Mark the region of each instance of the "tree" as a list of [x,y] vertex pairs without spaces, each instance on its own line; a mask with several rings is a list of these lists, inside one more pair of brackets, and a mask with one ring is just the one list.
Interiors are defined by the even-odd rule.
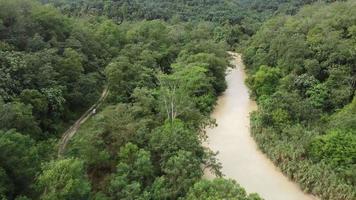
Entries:
[[354,189],[355,181],[355,157],[350,155],[355,154],[354,133],[355,116],[353,99],[355,95],[355,71],[356,51],[347,49],[355,49],[356,44],[354,31],[355,21],[349,21],[356,18],[350,13],[356,12],[356,2],[347,1],[328,4],[318,3],[304,8],[293,16],[285,15],[274,17],[266,22],[256,34],[247,43],[247,47],[244,53],[244,59],[248,73],[248,84],[258,101],[259,108],[252,120],[252,133],[262,150],[280,166],[283,171],[299,182],[302,187],[314,192],[326,199],[353,199],[355,195]]
[[43,41],[44,38],[39,34],[37,33],[29,40],[28,45],[29,49],[31,49],[33,51],[38,51],[42,49],[50,47],[48,46],[50,45]]
[[43,167],[42,172],[38,178],[38,182],[37,185],[40,190],[42,194],[40,198],[44,200],[68,200],[73,199],[84,200],[89,199],[90,185],[85,174],[85,170],[83,162],[77,159],[68,158],[49,162]]
[[192,153],[196,156],[201,158],[203,155],[203,149],[200,145],[199,137],[196,132],[186,127],[184,123],[178,120],[174,120],[173,122],[166,122],[163,126],[159,127],[152,132],[151,138],[149,142],[150,147],[155,155],[155,156],[159,156],[159,162],[162,164],[168,160],[172,156],[176,154],[180,150],[188,151]]
[[42,93],[46,96],[48,103],[49,110],[51,117],[56,118],[57,118],[62,115],[63,110],[64,111],[66,100],[64,97],[63,90],[63,88],[59,87],[54,87],[50,88],[46,88],[42,89]]
[[255,96],[259,97],[263,95],[271,95],[276,90],[280,76],[280,72],[278,68],[273,68],[266,66],[261,66],[257,72],[251,77],[247,80],[247,82],[253,90]]
[[0,168],[0,199],[4,199],[6,200],[8,195],[13,193],[13,186],[5,170],[1,167]]
[[355,96],[352,102],[339,111],[335,113],[330,117],[330,121],[329,128],[334,128],[348,130],[356,130],[356,96]]
[[69,48],[64,49],[63,57],[64,57],[60,62],[58,67],[58,71],[59,71],[62,77],[62,82],[70,88],[71,86],[70,82],[71,83],[76,82],[84,71],[83,64],[82,66],[83,59],[81,55],[73,49]]
[[228,180],[220,178],[211,181],[209,180],[202,180],[194,184],[190,189],[187,195],[186,200],[218,200],[222,199],[241,200],[263,200],[257,194],[253,194],[247,195],[244,189],[238,184],[233,180]]
[[181,150],[171,157],[164,163],[163,167],[163,171],[164,175],[161,177],[156,179],[152,186],[153,190],[153,199],[176,199],[180,197],[183,197],[191,186],[200,179],[203,174],[200,164],[199,160],[195,158],[194,154],[187,151]]
[[189,101],[187,86],[181,79],[173,74],[171,75],[161,74],[158,78],[160,84],[159,95],[160,99],[162,103],[161,106],[162,113],[165,113],[165,119],[173,122],[176,118],[181,116],[185,112],[190,111],[190,109],[194,109],[194,106],[191,101]]
[[[74,138],[69,147],[68,154],[79,158],[85,162],[89,172],[94,176],[103,178],[114,170],[116,164],[115,162],[118,158],[118,151],[127,143],[134,140],[139,123],[135,121],[132,115],[132,111],[130,105],[124,104],[119,104],[115,106],[108,106],[101,112],[97,114],[81,127],[81,128]],[[98,182],[102,179],[96,181]]]
[[[224,58],[227,55],[217,51],[221,48],[217,48],[212,52],[208,52],[193,54],[189,54],[186,56],[182,55],[177,59],[181,59],[184,64],[202,67],[206,70],[206,75],[213,87],[216,94],[219,94],[225,90],[227,86],[226,83],[225,79],[226,71],[228,64]],[[202,48],[204,48],[204,46],[208,46],[208,44],[202,44]]]
[[0,69],[1,69],[0,74],[0,90],[2,98],[7,101],[14,97],[17,94],[24,88],[23,82],[25,78],[24,77],[27,73],[27,68],[28,70],[27,64],[24,59],[24,53],[11,51],[0,51],[0,64],[1,62]]
[[23,135],[13,130],[10,130],[5,132],[0,130],[0,160],[2,160],[0,167],[1,178],[0,185],[4,183],[2,181],[6,182],[6,187],[2,190],[5,190],[8,197],[13,197],[22,194],[32,194],[30,187],[33,183],[36,174],[40,167],[40,158],[38,155],[38,148],[34,140],[30,138],[30,136]]
[[13,102],[5,104],[1,103],[1,100],[0,102],[0,127],[5,130],[8,130],[13,128],[22,133],[27,134],[36,139],[42,139],[41,130],[32,114],[32,106],[30,105],[26,105],[22,103],[18,102]]
[[125,104],[118,104],[118,105],[106,108],[103,114],[104,116],[102,123],[104,130],[104,138],[106,142],[110,144],[112,150],[116,151],[115,153],[124,145],[132,139],[136,132],[137,128],[137,124],[133,118],[130,105]]
[[180,196],[186,193],[189,187],[195,183],[199,179],[200,179],[203,174],[200,164],[199,158],[198,158],[191,152],[180,150],[174,156],[170,157],[163,167],[164,177],[165,177],[170,188],[174,196],[176,195]]
[[127,57],[122,56],[117,58],[106,67],[105,72],[108,79],[109,87],[112,92],[111,96],[115,102],[126,102],[135,88],[138,86],[138,82],[141,80],[140,74],[141,70],[140,66],[132,64]]
[[81,75],[77,81],[77,82],[73,84],[73,90],[68,94],[66,99],[68,100],[67,102],[70,109],[70,110],[74,111],[81,110],[88,107],[98,100],[102,91],[100,86],[102,85],[101,82],[102,82],[101,77],[98,73],[88,73],[90,74]]
[[151,162],[150,153],[142,149],[140,149],[135,145],[131,143],[127,143],[124,147],[121,148],[118,156],[119,162],[117,166],[117,171],[113,176],[110,183],[110,192],[115,199],[127,199],[125,200],[133,199],[143,199],[143,196],[146,196],[145,188],[151,183],[153,176],[153,166]]
[[211,94],[212,92],[212,87],[209,82],[209,79],[206,75],[207,70],[198,66],[182,66],[178,64],[172,68],[174,68],[174,73],[168,75],[166,74],[160,74],[158,78],[160,86],[158,92],[159,102],[161,113],[165,115],[165,119],[171,121],[171,122],[179,118],[179,119],[193,124],[198,123],[204,120],[204,116],[199,113],[198,108],[200,108],[202,112],[209,110],[213,104],[214,98]]
[[47,98],[41,93],[37,90],[32,90],[26,89],[22,91],[19,97],[20,97],[22,103],[28,104],[32,106],[32,111],[37,118],[40,118],[47,114],[48,110],[48,105]]
[[310,150],[310,154],[314,160],[322,160],[328,162],[332,167],[339,168],[349,168],[353,167],[356,163],[356,149],[354,148],[356,144],[356,137],[354,132],[350,131],[335,130],[325,135],[319,136],[315,138],[311,143]]
[[306,91],[306,95],[310,98],[307,99],[310,101],[311,105],[315,107],[316,108],[320,108],[322,109],[327,107],[328,93],[327,88],[326,86],[322,84],[318,84]]

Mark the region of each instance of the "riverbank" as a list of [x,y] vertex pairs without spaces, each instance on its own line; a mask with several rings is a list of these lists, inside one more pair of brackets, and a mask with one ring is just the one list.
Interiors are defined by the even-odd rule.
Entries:
[[[256,103],[249,98],[248,89],[244,83],[245,77],[241,56],[237,54],[233,54],[232,64],[236,67],[230,70],[226,78],[228,84],[228,88],[224,94],[219,98],[218,103],[212,115],[219,126],[207,130],[208,139],[207,144],[213,151],[218,151],[217,159],[222,163],[222,173],[228,178],[236,180],[241,186],[245,188],[248,193],[257,193],[266,200],[311,200],[315,199],[313,196],[303,193],[298,186],[298,185],[292,182],[277,168],[273,164],[258,148],[250,133],[250,122],[249,113],[256,109]],[[210,178],[214,177],[206,175]]]

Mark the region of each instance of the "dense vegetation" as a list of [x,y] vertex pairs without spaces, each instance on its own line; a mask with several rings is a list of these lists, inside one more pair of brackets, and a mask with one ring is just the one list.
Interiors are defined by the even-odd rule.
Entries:
[[31,1],[21,0],[8,1],[0,0],[0,148],[0,197],[12,199],[21,195],[27,195],[31,197],[36,197],[38,192],[34,192],[34,185],[42,164],[54,158],[56,140],[64,129],[86,108],[97,99],[102,89],[104,79],[103,72],[105,66],[113,55],[108,52],[98,33],[88,24],[64,16],[58,11],[50,7],[45,7]]
[[47,139],[62,130],[65,123],[76,117],[76,113],[86,108],[97,99],[100,93],[103,80],[102,72],[110,57],[109,52],[105,49],[98,36],[89,26],[64,16],[54,9],[47,7],[40,6],[29,1],[8,1],[2,0],[0,8],[0,60],[1,64],[0,85],[1,102],[0,100],[1,126],[5,130],[15,128],[22,133],[30,136],[37,140]]
[[300,6],[314,2],[316,0],[269,0],[271,1],[257,0],[253,1],[247,0],[184,0],[180,1],[170,0],[134,0],[130,1],[126,0],[98,0],[94,1],[84,0],[39,0],[44,3],[51,3],[60,8],[64,13],[77,16],[89,15],[105,15],[117,22],[121,22],[127,20],[140,20],[144,19],[151,20],[158,19],[167,20],[202,21],[210,21],[222,23],[227,22],[233,24],[238,24],[245,20],[260,20],[265,19],[271,16],[276,12],[281,12],[291,14],[295,13]]
[[[205,138],[204,128],[215,124],[209,116],[217,98],[226,88],[225,73],[230,61],[226,51],[247,44],[244,55],[249,75],[248,84],[260,107],[252,121],[254,134],[262,149],[292,178],[300,182],[303,188],[326,199],[353,199],[355,195],[355,132],[356,102],[355,95],[356,31],[355,2],[336,3],[329,6],[322,4],[307,7],[293,17],[301,6],[315,2],[312,0],[255,0],[191,0],[177,1],[155,0],[0,0],[0,199],[13,200],[46,199],[50,200],[77,199],[109,200],[120,199],[233,199],[260,200],[257,194],[248,195],[236,182],[219,178],[212,181],[201,180],[204,170],[209,170],[221,177],[220,166],[212,152],[201,145]],[[91,119],[81,127],[62,157],[57,158],[58,139],[66,128],[98,99],[104,87],[109,87],[109,95],[104,104]],[[257,32],[264,20],[278,14],[283,14],[270,20]]]
[[[84,125],[71,144],[67,156],[76,158],[84,162],[87,166],[87,173],[97,199],[175,199],[184,198],[188,192],[200,196],[198,199],[205,199],[200,187],[207,187],[217,190],[220,183],[210,182],[199,182],[205,168],[209,168],[219,175],[219,165],[215,160],[212,152],[202,147],[201,143],[205,137],[203,128],[212,124],[209,115],[215,103],[216,98],[226,87],[224,76],[228,63],[225,44],[214,42],[212,27],[205,23],[193,27],[189,24],[183,24],[169,25],[161,21],[145,21],[134,23],[117,25],[111,24],[112,33],[122,30],[126,30],[121,34],[124,44],[118,56],[105,69],[110,91],[108,106]],[[229,195],[240,198],[259,199],[255,196],[246,197],[246,192],[233,182],[222,181],[223,184],[230,185],[232,194],[221,193],[220,196]],[[108,27],[98,24],[98,29]]]
[[[233,50],[241,43],[254,34],[265,20],[279,13],[283,13],[294,14],[301,6],[315,2],[316,0],[253,0],[182,0],[178,1],[172,0],[97,0],[93,1],[89,0],[38,0],[44,3],[50,3],[59,8],[64,13],[68,15],[84,17],[89,16],[105,16],[113,20],[114,22],[119,24],[125,21],[153,20],[158,19],[168,21],[173,24],[182,21],[198,22],[205,21],[213,22],[216,27],[217,39],[226,41]],[[322,0],[325,1],[333,1],[331,0]]]
[[[200,187],[207,187],[216,190],[224,184],[229,185],[229,193],[215,194],[222,197],[226,196],[249,199],[259,199],[256,195],[248,196],[243,189],[234,182],[222,179],[218,182],[200,181],[204,169],[209,169],[219,176],[219,165],[214,158],[214,153],[202,147],[201,143],[205,137],[203,128],[214,123],[209,117],[218,95],[226,89],[225,71],[228,66],[227,44],[217,41],[214,24],[208,22],[194,23],[177,23],[170,25],[160,20],[116,23],[104,17],[80,19],[65,16],[51,6],[44,6],[30,0],[18,0],[12,1],[0,0],[0,61],[1,65],[0,136],[0,199],[46,199],[50,200],[77,199],[185,199],[188,193],[203,200],[205,194]],[[104,84],[108,86],[110,92],[104,108],[83,127],[74,139],[64,157],[56,158],[56,145],[61,132],[84,110],[97,99]]]
[[244,58],[249,74],[247,82],[251,89],[252,94],[259,103],[259,111],[254,113],[252,121],[253,133],[261,148],[288,176],[297,181],[307,191],[318,195],[325,199],[356,199],[356,128],[356,99],[355,95],[356,85],[356,1],[349,1],[330,5],[320,4],[305,7],[295,16],[279,16],[268,21],[251,40],[244,52]]

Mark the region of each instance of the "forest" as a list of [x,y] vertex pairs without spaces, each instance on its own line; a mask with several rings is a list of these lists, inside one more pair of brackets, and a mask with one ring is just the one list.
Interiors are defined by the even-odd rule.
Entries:
[[[201,200],[210,199],[263,200],[257,193],[248,194],[236,181],[224,178],[216,153],[202,145],[206,137],[205,128],[216,126],[215,120],[210,117],[218,98],[227,88],[225,77],[230,64],[229,50],[241,51],[248,76],[247,83],[260,109],[252,114],[252,134],[262,151],[291,179],[297,182],[306,191],[327,200],[353,200],[356,196],[356,101],[355,97],[356,81],[356,1],[276,0],[267,1],[231,0],[94,0],[0,0],[0,200],[132,200]],[[57,155],[61,135],[97,100],[106,87],[110,93],[94,116],[82,125],[63,154]],[[206,180],[202,177],[207,169],[217,176],[215,180]]]
[[356,119],[355,115],[356,101],[355,95],[356,85],[356,1],[350,1],[328,5],[320,4],[305,7],[296,16],[280,16],[267,21],[259,31],[252,37],[244,51],[244,57],[249,75],[247,83],[251,89],[252,94],[259,104],[259,111],[253,114],[252,124],[253,128],[253,134],[261,149],[290,177],[298,182],[306,191],[317,194],[324,199],[355,199],[356,173]]

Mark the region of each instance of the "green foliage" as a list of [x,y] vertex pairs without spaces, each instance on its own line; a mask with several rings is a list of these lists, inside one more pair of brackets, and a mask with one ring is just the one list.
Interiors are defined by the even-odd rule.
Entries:
[[[225,72],[228,66],[227,48],[233,49],[242,44],[258,30],[262,21],[278,13],[294,14],[302,5],[314,2],[307,0],[284,1],[206,0],[179,1],[145,0],[98,0],[94,1],[40,0],[40,2],[54,4],[44,6],[34,0],[0,0],[0,158],[0,197],[11,199],[126,199],[173,199],[184,198],[193,185],[201,179],[203,167],[213,168],[219,176],[219,166],[212,152],[203,148],[204,128],[213,122],[209,117],[218,96],[226,89]],[[262,105],[261,124],[271,124],[281,132],[277,137],[286,137],[288,131],[284,130],[284,124],[295,122],[308,123],[321,116],[321,111],[333,111],[349,103],[354,94],[354,81],[352,68],[355,27],[348,25],[354,20],[349,13],[327,24],[336,30],[325,29],[314,20],[309,27],[297,26],[293,18],[272,20],[253,39],[245,60],[251,65],[250,73],[258,72],[251,82]],[[69,151],[64,159],[55,160],[55,144],[59,134],[98,98],[105,82],[109,87],[109,98],[91,119],[83,125],[69,145]],[[231,182],[221,180],[221,184],[234,191],[243,191]],[[31,192],[35,179],[40,193]],[[281,34],[267,30],[271,26]],[[289,92],[277,93],[282,87]],[[302,32],[288,37],[295,30]],[[339,40],[326,45],[326,41]],[[44,168],[39,174],[41,162]],[[304,106],[307,111],[299,112]],[[267,44],[272,37],[273,44]],[[311,116],[309,111],[317,111]]]
[[[289,176],[299,182],[302,187],[324,199],[355,199],[355,163],[355,108],[353,99],[356,90],[355,83],[356,76],[354,66],[356,59],[356,51],[347,49],[355,49],[356,45],[353,30],[355,19],[356,5],[354,1],[346,1],[329,4],[318,3],[312,6],[306,6],[294,16],[279,16],[267,21],[248,43],[244,55],[249,77],[247,82],[253,93],[257,97],[259,108],[251,122],[253,134],[262,150]],[[275,70],[275,76],[266,76],[268,70]]]
[[33,114],[39,118],[46,114],[46,112],[48,109],[48,102],[46,96],[45,96],[37,90],[34,90],[26,89],[22,91],[19,97],[21,101],[28,105],[31,105]]
[[189,189],[194,183],[200,179],[203,173],[201,168],[200,163],[196,156],[190,152],[182,150],[179,150],[176,154],[168,159],[163,165],[163,174],[164,172],[163,178],[164,186],[166,189],[168,198],[172,199],[176,199],[186,194]]
[[[106,65],[107,61],[111,56],[102,51],[102,44],[94,41],[97,39],[90,27],[86,27],[83,23],[64,16],[57,10],[49,6],[43,6],[30,0],[16,0],[11,2],[2,0],[0,4],[0,20],[4,26],[0,31],[0,40],[4,47],[0,49],[0,93],[5,103],[10,103],[16,100],[32,106],[32,113],[39,124],[42,132],[49,132],[53,135],[62,129],[64,123],[69,121],[80,111],[98,98],[98,92],[101,88],[100,80],[103,76],[92,76],[93,73],[99,74],[101,68]],[[89,90],[85,81],[96,82],[100,84],[91,83]],[[92,97],[86,93],[93,93]],[[29,98],[37,98],[32,100]]]
[[64,57],[60,62],[58,68],[58,72],[64,77],[60,78],[63,83],[70,84],[76,81],[84,71],[82,64],[82,59],[80,55],[74,50],[70,48],[66,48],[63,53],[63,57]]
[[257,72],[247,80],[248,85],[252,88],[255,96],[271,95],[272,94],[276,91],[276,87],[277,87],[280,76],[280,73],[278,68],[271,68],[267,66],[261,66]]
[[92,1],[86,0],[79,1],[61,0],[38,0],[44,3],[50,3],[61,9],[63,13],[74,16],[86,16],[90,15],[105,16],[120,24],[127,21],[150,20],[158,19],[168,21],[175,24],[182,21],[186,22],[189,21],[194,22],[207,21],[212,22],[218,27],[216,31],[217,39],[221,39],[227,42],[232,48],[243,39],[247,38],[255,33],[263,21],[274,15],[282,13],[295,14],[298,9],[302,6],[317,1],[315,0],[272,0],[268,1],[260,0],[255,1],[243,0],[205,0],[175,1],[153,0],[133,0],[129,2],[122,0],[109,1],[101,0]]
[[116,95],[117,100],[116,101],[118,102],[123,101],[127,101],[127,99],[140,81],[140,75],[139,73],[142,69],[135,65],[131,64],[128,57],[119,57],[118,56],[117,61],[112,62],[107,66],[105,70],[108,80],[110,89],[114,92],[110,95]]
[[22,104],[24,103],[15,102],[4,104],[0,102],[0,127],[4,130],[8,130],[13,128],[22,133],[27,134],[37,139],[41,138],[41,131],[39,127],[32,114],[32,107],[27,105]]
[[[186,122],[193,123],[197,123],[202,120],[203,116],[202,117],[197,109],[197,106],[191,98],[194,98],[196,94],[193,94],[204,89],[206,82],[206,78],[203,69],[196,68],[196,70],[190,68],[188,69],[180,70],[176,72],[169,75],[163,74],[159,75],[158,79],[159,81],[160,87],[158,91],[158,97],[160,102],[163,102],[160,106],[160,110],[162,114],[165,114],[165,119],[170,121],[174,121],[176,119],[182,119]],[[203,90],[201,93],[205,93]]]
[[154,152],[159,155],[161,164],[163,163],[172,156],[176,154],[177,151],[182,150],[188,151],[194,153],[194,156],[201,157],[203,153],[202,147],[200,147],[199,138],[197,134],[192,130],[191,130],[184,125],[184,123],[178,120],[175,120],[171,122],[167,122],[162,126],[153,131],[149,145]]
[[7,175],[5,170],[2,168],[0,168],[0,198],[2,199],[6,199],[7,194],[11,193],[13,191],[11,191],[13,187],[13,185],[12,185],[10,180],[9,179],[8,175]]
[[328,97],[327,88],[325,85],[321,84],[318,84],[306,91],[306,96],[308,96],[308,100],[313,107],[315,108],[319,108],[321,109],[326,108],[327,103],[328,105],[327,99]]
[[356,134],[353,132],[345,132],[340,130],[336,130],[321,136],[314,138],[310,145],[310,152],[312,159],[319,161],[324,161],[329,164],[335,169],[342,170],[344,167],[346,170],[350,170],[355,167],[356,161],[356,151],[355,147],[356,143]]
[[109,168],[114,164],[112,163],[117,157],[117,153],[122,146],[134,138],[138,125],[133,116],[131,108],[127,105],[123,104],[119,104],[116,106],[110,106],[103,110],[104,111],[88,122],[78,133],[79,136],[85,134],[85,137],[75,138],[73,142],[73,146],[70,151],[70,155],[77,156],[84,160],[89,167],[93,172],[102,168]]
[[[110,95],[106,107],[83,125],[70,144],[68,156],[78,157],[85,162],[94,191],[102,191],[105,195],[94,195],[95,198],[132,199],[174,199],[185,196],[190,187],[202,177],[202,166],[209,166],[219,175],[219,166],[210,151],[204,149],[201,145],[204,135],[202,131],[206,125],[212,124],[209,116],[218,96],[226,87],[225,78],[225,71],[228,65],[228,57],[226,53],[226,45],[210,40],[204,40],[203,37],[209,38],[214,29],[211,23],[202,23],[199,30],[192,29],[193,23],[171,25],[158,20],[131,23],[124,23],[117,25],[106,22],[104,27],[99,27],[100,31],[104,31],[105,38],[111,38],[121,34],[120,45],[111,50],[120,53],[107,66],[105,70],[110,90]],[[190,170],[186,170],[185,166],[190,166]]]
[[74,159],[69,158],[50,162],[42,168],[43,171],[38,178],[38,187],[42,192],[40,199],[62,200],[65,199],[88,199],[89,194],[90,190],[90,185],[85,175],[84,165],[80,160]]
[[253,194],[247,195],[244,189],[239,186],[235,181],[218,178],[211,181],[207,180],[202,180],[196,183],[189,191],[186,198],[184,199],[191,200],[218,200],[222,199],[241,200],[258,200],[262,199],[256,194]]
[[356,128],[356,98],[354,97],[353,101],[342,109],[330,117],[330,123],[329,127],[331,128],[335,128],[349,130],[355,130]]
[[[0,158],[2,161],[0,165],[1,176],[3,177],[0,188],[4,187],[1,194],[10,198],[14,197],[20,194],[34,194],[31,191],[31,185],[33,184],[34,178],[40,167],[40,159],[38,149],[34,140],[27,136],[21,134],[12,130],[4,132],[0,130]],[[2,184],[6,183],[6,185]]]
[[153,176],[153,166],[151,162],[150,153],[142,149],[140,149],[135,145],[131,143],[127,143],[120,151],[118,156],[119,162],[117,166],[117,170],[112,179],[110,185],[110,192],[113,198],[118,199],[144,199],[141,197],[145,188],[144,187],[149,184],[152,180]]
[[297,181],[306,192],[317,194],[323,199],[353,199],[356,194],[353,186],[347,183],[343,177],[338,173],[334,169],[322,162],[316,163],[306,158],[307,151],[306,147],[309,147],[310,143],[316,135],[315,131],[308,131],[301,125],[299,125],[288,127],[281,133],[270,127],[265,128],[260,125],[258,113],[255,113],[251,122],[252,133],[262,151],[264,151],[275,164],[289,177]]
[[198,53],[194,55],[189,55],[181,54],[180,58],[178,59],[181,59],[183,63],[191,65],[195,65],[203,67],[207,70],[208,76],[212,78],[211,79],[210,81],[216,93],[216,94],[220,94],[222,92],[226,89],[225,74],[227,63],[226,64],[226,59],[220,58],[218,57],[221,56],[226,57],[226,54],[222,54],[222,56],[220,52],[206,52],[202,53]]
[[18,197],[14,200],[31,200],[31,199],[25,196],[21,196],[19,197]]
[[[2,179],[8,183],[6,189],[1,189],[1,195],[8,199],[23,199],[28,198],[39,199],[39,194],[33,191],[33,183],[40,171],[40,164],[53,159],[58,136],[78,115],[99,97],[103,83],[102,71],[112,57],[111,52],[106,52],[105,47],[112,45],[100,40],[101,36],[96,34],[96,27],[82,19],[69,18],[60,13],[58,9],[48,6],[44,6],[32,0],[16,0],[12,1],[0,0],[0,114],[1,160],[0,169],[4,169],[6,174],[1,173]],[[76,197],[65,197],[71,199]]]

